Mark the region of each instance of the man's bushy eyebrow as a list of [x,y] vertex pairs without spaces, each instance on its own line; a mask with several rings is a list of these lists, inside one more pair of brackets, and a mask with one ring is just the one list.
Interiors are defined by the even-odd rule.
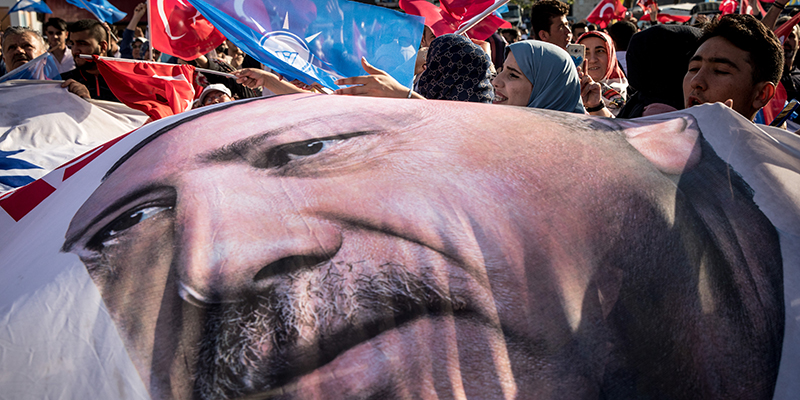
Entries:
[[258,135],[249,137],[232,143],[227,144],[220,148],[214,149],[198,155],[199,161],[204,163],[211,162],[223,162],[230,161],[244,157],[248,150],[260,144],[268,138],[281,134],[289,130],[294,129],[295,125],[284,127],[268,131]]
[[739,69],[738,65],[734,63],[731,59],[722,57],[716,57],[704,58],[700,55],[694,55],[690,60],[690,62],[700,61],[704,60],[713,63],[724,64],[729,65],[734,68]]

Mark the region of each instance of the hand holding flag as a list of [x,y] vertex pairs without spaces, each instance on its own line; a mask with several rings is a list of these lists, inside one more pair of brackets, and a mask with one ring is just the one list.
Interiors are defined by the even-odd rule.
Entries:
[[[495,5],[495,1],[487,1],[463,0],[459,2],[452,0],[441,1],[441,8],[425,0],[400,0],[399,6],[408,14],[421,16],[425,18],[425,24],[431,28],[437,37],[449,33],[454,33],[460,28],[462,24],[479,15]],[[488,15],[466,32],[469,37],[480,40],[485,40],[500,28],[511,28],[511,24],[495,15]]]
[[335,79],[364,74],[359,60],[364,56],[379,68],[386,71],[404,85],[412,85],[415,55],[421,40],[423,28],[420,18],[380,7],[344,0],[297,0],[290,2],[283,0],[244,0],[233,2],[222,0],[188,0],[191,4],[230,40],[243,51],[288,79],[298,79],[307,84],[317,82],[328,88],[336,89]]

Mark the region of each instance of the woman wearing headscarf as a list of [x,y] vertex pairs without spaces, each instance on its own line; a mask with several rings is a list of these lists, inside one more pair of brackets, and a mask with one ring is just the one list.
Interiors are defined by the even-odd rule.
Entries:
[[627,98],[627,91],[628,83],[624,73],[617,62],[615,47],[611,38],[606,33],[598,31],[591,31],[585,33],[578,38],[577,43],[586,46],[585,74],[589,76],[591,80],[600,84],[600,99],[591,98],[587,93],[587,89],[583,91],[582,96],[583,101],[586,106],[587,111],[600,110],[604,107],[608,109],[612,115],[617,115],[624,105]]
[[563,49],[552,44],[540,41],[527,40],[514,43],[507,47],[505,61],[502,70],[493,81],[495,92],[494,104],[522,106],[585,114],[580,94],[581,92],[580,81],[573,61]]
[[493,90],[491,82],[491,69],[492,63],[489,57],[480,47],[464,36],[449,34],[437,37],[432,42],[427,55],[426,66],[420,77],[417,92],[427,99],[491,103],[493,98]]
[[622,118],[633,118],[684,109],[684,100],[682,88],[683,80],[688,68],[689,61],[696,51],[701,34],[701,30],[695,27],[678,25],[657,25],[635,34],[631,39],[626,56],[628,75],[630,86],[637,91],[628,101],[617,117]]

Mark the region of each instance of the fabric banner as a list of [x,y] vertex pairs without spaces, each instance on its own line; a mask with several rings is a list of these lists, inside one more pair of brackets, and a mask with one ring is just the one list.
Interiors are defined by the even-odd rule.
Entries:
[[152,26],[151,32],[151,39],[155,48],[185,60],[193,60],[213,50],[225,41],[225,37],[191,5],[180,0],[150,0],[149,5],[149,13]]
[[524,108],[467,103],[318,95],[288,95],[218,104],[157,120],[54,170],[45,177],[0,199],[0,320],[0,391],[8,398],[172,399],[295,398],[481,398],[704,398],[793,399],[800,390],[800,157],[800,136],[753,124],[719,103],[635,120],[617,120]]
[[61,82],[20,80],[0,84],[0,130],[3,134],[0,144],[0,193],[34,182],[52,170],[95,147],[126,133],[142,125],[146,118],[145,114],[116,103],[96,100],[86,101],[60,87]]
[[298,79],[307,84],[319,83],[328,88],[337,89],[335,82],[339,78],[366,75],[360,60],[364,56],[370,64],[388,73],[404,86],[412,87],[416,54],[422,37],[423,25],[419,17],[407,15],[386,8],[344,0],[301,0],[290,2],[279,0],[245,0],[232,2],[223,0],[188,0],[193,6],[242,51],[281,74],[289,80]]
[[190,108],[194,99],[198,96],[202,89],[197,82],[197,73],[192,65],[180,65],[149,62],[132,62],[125,60],[94,56],[94,60],[98,65],[98,69],[105,79],[110,89],[119,100],[132,108],[146,113],[153,120],[180,113]]

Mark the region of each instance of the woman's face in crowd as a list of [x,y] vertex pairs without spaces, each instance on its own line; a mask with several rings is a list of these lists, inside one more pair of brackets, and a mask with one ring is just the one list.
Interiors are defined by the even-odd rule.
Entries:
[[138,41],[136,41],[131,45],[132,49],[132,55],[134,59],[138,59],[140,56],[140,51],[143,43]]
[[521,71],[514,57],[513,52],[509,52],[507,58],[505,59],[503,68],[494,79],[492,82],[495,90],[494,104],[498,104],[518,106],[527,106],[529,101],[532,90],[532,84],[528,79]]
[[580,44],[586,45],[587,74],[595,81],[600,81],[604,78],[607,71],[608,59],[609,56],[606,49],[604,41],[598,37],[590,36],[580,41]]

